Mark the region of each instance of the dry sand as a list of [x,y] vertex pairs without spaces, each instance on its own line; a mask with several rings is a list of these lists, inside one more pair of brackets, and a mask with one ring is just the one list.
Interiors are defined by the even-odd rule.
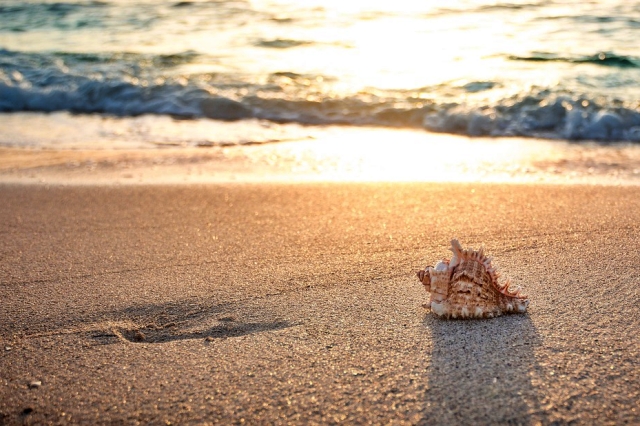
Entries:
[[[0,424],[82,423],[87,424],[295,423],[488,424],[640,424],[640,284],[639,279],[640,187],[438,184],[225,184],[196,186],[90,186],[0,185]],[[477,321],[440,321],[420,307],[427,297],[413,271],[446,256],[450,238],[456,236],[466,245],[485,246],[505,272],[525,288],[532,300],[528,314]]]

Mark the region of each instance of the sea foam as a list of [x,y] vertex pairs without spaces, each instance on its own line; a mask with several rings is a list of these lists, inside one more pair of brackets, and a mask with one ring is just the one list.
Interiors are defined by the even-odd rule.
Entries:
[[[28,55],[27,60],[15,60],[15,56],[26,55],[3,51],[5,68],[0,68],[0,112],[36,111],[41,112],[68,111],[76,113],[100,113],[118,116],[135,116],[145,114],[157,114],[191,118],[203,117],[229,121],[253,118],[314,125],[335,124],[413,128],[423,128],[430,131],[475,136],[523,136],[556,139],[640,142],[640,113],[637,108],[614,99],[591,99],[583,95],[543,90],[496,100],[491,103],[457,103],[437,100],[438,87],[417,89],[433,95],[431,99],[415,99],[413,91],[391,91],[384,96],[361,93],[348,96],[305,99],[299,94],[284,96],[287,83],[272,82],[267,91],[264,84],[235,83],[242,90],[224,90],[229,83],[205,83],[195,76],[185,82],[174,79],[152,80],[139,71],[139,76],[128,75],[131,64],[121,61],[106,72],[82,73],[54,58],[35,54]],[[493,88],[488,82],[467,83],[461,89],[472,93]],[[161,63],[156,57],[151,63]],[[236,92],[245,92],[244,96],[238,96]]]

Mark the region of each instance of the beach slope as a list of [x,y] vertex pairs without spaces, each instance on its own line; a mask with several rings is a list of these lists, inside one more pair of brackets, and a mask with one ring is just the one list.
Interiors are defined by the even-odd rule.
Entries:
[[[571,423],[639,424],[640,286],[638,279],[640,222],[640,191],[639,187],[447,184],[239,184],[91,186],[0,185],[0,424],[40,423],[227,423],[562,424]],[[485,246],[502,270],[531,296],[529,313],[479,321],[440,321],[420,306],[428,299],[414,272],[448,255],[449,240],[456,237],[466,246]]]

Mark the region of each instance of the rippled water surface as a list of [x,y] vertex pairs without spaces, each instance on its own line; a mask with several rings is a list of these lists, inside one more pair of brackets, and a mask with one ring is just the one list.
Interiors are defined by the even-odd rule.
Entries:
[[[519,136],[555,139],[640,142],[640,2],[619,0],[583,1],[574,0],[520,1],[459,0],[446,2],[301,0],[207,1],[116,0],[73,1],[3,0],[0,4],[0,113],[65,111],[127,120],[149,114],[194,122],[194,127],[202,129],[202,120],[256,120],[271,123],[400,127],[473,136]],[[183,143],[194,142],[186,131]]]

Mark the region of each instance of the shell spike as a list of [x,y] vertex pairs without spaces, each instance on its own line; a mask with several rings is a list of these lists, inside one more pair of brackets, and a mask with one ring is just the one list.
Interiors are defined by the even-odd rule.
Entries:
[[451,243],[452,246],[450,250],[455,254],[458,254],[462,252],[463,250],[462,246],[461,245],[457,239],[453,239],[452,238]]
[[454,267],[457,266],[463,256],[463,249],[458,240],[454,238],[451,242],[451,247],[450,249],[453,253],[453,255],[450,262],[450,267]]

